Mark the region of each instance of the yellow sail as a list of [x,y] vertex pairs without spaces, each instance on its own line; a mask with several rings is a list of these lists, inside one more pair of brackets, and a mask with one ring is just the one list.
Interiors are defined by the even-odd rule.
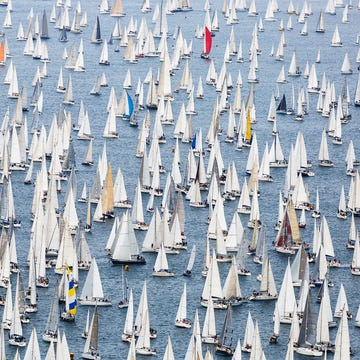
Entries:
[[114,3],[112,7],[110,15],[114,17],[120,17],[125,16],[125,13],[123,11],[123,7],[122,0],[114,0]]
[[289,220],[291,229],[292,237],[294,244],[301,244],[302,242],[299,227],[296,213],[293,201],[290,198],[289,202],[288,207]]
[[103,213],[104,215],[112,213],[114,209],[114,195],[113,184],[112,169],[110,163],[108,163],[107,172],[104,184],[102,191],[102,201]]
[[251,138],[251,123],[250,108],[248,108],[247,113],[247,122],[245,136],[245,140],[246,142],[250,142]]

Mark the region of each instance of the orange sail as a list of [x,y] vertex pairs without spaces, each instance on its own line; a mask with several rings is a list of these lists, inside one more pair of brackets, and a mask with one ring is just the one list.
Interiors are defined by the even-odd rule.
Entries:
[[6,60],[5,47],[4,40],[2,40],[0,44],[0,65],[5,65]]

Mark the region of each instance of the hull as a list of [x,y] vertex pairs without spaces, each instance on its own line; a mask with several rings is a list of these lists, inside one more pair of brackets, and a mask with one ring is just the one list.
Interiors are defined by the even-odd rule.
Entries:
[[66,312],[63,312],[60,316],[61,320],[68,322],[74,322],[75,320],[75,315],[70,314]]
[[174,273],[166,271],[157,271],[159,272],[153,271],[152,275],[154,276],[161,277],[173,277],[174,275]]
[[109,300],[99,299],[79,299],[79,301],[81,305],[92,306],[112,306],[112,304]]
[[100,360],[101,358],[99,354],[92,351],[90,351],[92,352],[82,353],[81,357],[84,359],[96,360]]
[[234,350],[229,347],[230,346],[221,345],[216,345],[215,350],[216,348],[216,353],[218,353],[222,355],[227,355],[229,356],[233,355]]
[[188,319],[179,319],[181,320],[177,320],[175,321],[175,325],[176,327],[185,328],[191,328],[192,324]]
[[43,341],[48,342],[57,342],[57,333],[53,334],[49,333],[44,333],[42,336]]
[[212,344],[217,344],[219,339],[218,338],[217,336],[205,336],[207,337],[202,337],[202,341],[203,343]]
[[299,354],[307,356],[318,357],[322,356],[323,354],[323,352],[312,348],[299,347],[294,350]]
[[144,257],[140,256],[138,256],[138,257],[134,259],[122,260],[114,259],[112,258],[111,260],[114,265],[118,265],[135,264],[146,264],[146,261]]
[[144,223],[140,224],[141,223],[135,223],[137,224],[133,224],[134,230],[139,230],[144,231],[148,230],[148,225]]
[[334,165],[334,163],[332,161],[328,160],[320,160],[318,164],[319,166],[326,167],[333,167]]
[[13,336],[9,338],[9,344],[13,346],[24,347],[26,346],[26,341],[24,337]]
[[287,167],[288,163],[286,160],[282,160],[284,161],[270,162],[270,167],[274,167],[278,168]]
[[202,202],[190,202],[189,206],[190,204],[190,206],[199,208],[203,208],[207,206],[207,204]]
[[294,250],[290,248],[276,247],[276,251],[280,253],[287,254],[295,254],[295,251]]
[[34,313],[38,311],[37,305],[27,305],[25,308],[25,312],[28,313]]
[[336,218],[343,219],[347,219],[347,215],[346,212],[342,211],[338,211],[336,215],[338,217]]
[[114,207],[122,208],[126,208],[130,209],[132,206],[130,202],[128,201],[119,201],[121,202],[116,202],[114,205]]
[[155,349],[145,348],[139,348],[141,349],[136,349],[136,353],[140,355],[150,356],[152,355],[156,355],[156,351]]
[[241,269],[237,271],[237,274],[243,276],[250,276],[251,274],[252,273],[248,270],[244,269]]
[[264,301],[275,300],[279,297],[276,295],[272,296],[274,295],[265,294],[261,294],[255,295],[257,294],[252,294],[249,298],[249,300],[258,301]]
[[[213,300],[213,305],[214,309],[227,309],[228,306],[225,300]],[[204,307],[208,307],[208,301],[206,300],[201,300],[201,305]]]

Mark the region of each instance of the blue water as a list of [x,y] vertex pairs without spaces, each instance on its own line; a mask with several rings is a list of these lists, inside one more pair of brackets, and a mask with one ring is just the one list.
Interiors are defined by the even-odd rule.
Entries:
[[[268,55],[273,44],[276,50],[281,34],[278,30],[280,18],[287,24],[287,1],[278,1],[281,12],[276,14],[277,22],[264,22],[265,31],[259,34],[259,42],[262,53],[258,58],[260,83],[255,86],[255,102],[258,122],[252,128],[257,133],[260,157],[267,142],[272,143],[272,124],[266,120],[271,93],[277,87],[275,82],[283,63],[287,73],[293,49],[297,50],[297,63],[303,71],[307,60],[311,64],[315,61],[318,49],[321,48],[321,63],[316,65],[319,81],[324,70],[329,81],[333,81],[338,95],[345,77],[339,73],[344,55],[347,51],[355,73],[347,77],[352,103],[357,79],[357,66],[355,60],[358,49],[354,44],[359,28],[359,13],[355,7],[349,11],[350,24],[341,24],[342,9],[337,9],[337,16],[325,15],[326,32],[322,34],[315,33],[319,12],[327,2],[310,1],[314,15],[307,18],[309,35],[305,37],[298,35],[302,26],[293,15],[293,30],[286,32],[285,62],[277,62]],[[133,88],[129,93],[133,97],[138,77],[143,80],[150,66],[155,73],[161,64],[157,58],[142,58],[136,66],[122,61],[124,47],[117,53],[113,52],[115,45],[109,45],[110,67],[101,67],[98,62],[102,46],[90,44],[91,31],[98,13],[97,3],[82,1],[82,9],[87,11],[89,25],[81,35],[68,34],[69,42],[65,44],[58,42],[58,30],[49,24],[50,39],[46,41],[51,61],[48,65],[49,78],[43,80],[44,108],[40,118],[48,132],[53,117],[62,101],[62,95],[55,92],[64,45],[69,52],[73,40],[78,45],[83,38],[86,73],[72,73],[75,105],[65,107],[76,120],[81,98],[89,114],[94,139],[94,161],[101,154],[104,141],[102,134],[107,116],[106,108],[111,86],[115,88],[118,100],[122,91],[122,85],[127,69],[131,69]],[[147,265],[138,267],[132,265],[127,273],[129,286],[133,288],[136,311],[144,279],[147,279],[151,326],[158,330],[158,338],[151,343],[158,351],[158,357],[162,357],[166,345],[167,335],[171,335],[176,360],[183,359],[192,331],[175,328],[174,321],[184,281],[188,287],[188,315],[191,319],[198,307],[201,327],[205,316],[205,309],[200,306],[200,298],[204,282],[201,273],[206,238],[208,209],[193,209],[186,204],[186,219],[185,230],[190,250],[193,243],[198,249],[192,277],[186,279],[181,275],[188,261],[188,253],[167,257],[176,277],[166,279],[152,277],[151,272],[156,255],[146,254]],[[343,146],[337,146],[329,142],[330,157],[336,163],[333,169],[319,168],[316,164],[322,129],[328,122],[315,111],[318,96],[310,95],[309,113],[303,122],[295,122],[292,116],[278,116],[278,129],[286,158],[299,130],[304,134],[309,159],[314,163],[315,178],[303,179],[308,183],[311,201],[315,201],[316,187],[319,188],[321,213],[327,216],[337,258],[347,265],[351,262],[352,252],[345,248],[351,221],[337,220],[336,215],[341,184],[348,191],[350,178],[346,176],[345,158],[348,142],[352,139],[359,157],[359,109],[351,106],[352,120],[343,127]],[[118,309],[116,305],[120,298],[121,268],[112,265],[104,250],[112,225],[110,221],[104,224],[94,224],[92,232],[86,235],[92,254],[96,257],[105,293],[113,302],[112,308],[99,308],[99,350],[104,359],[126,358],[129,345],[121,341],[126,311]],[[32,93],[31,83],[39,62],[23,55],[24,42],[16,41],[17,28],[20,21],[27,27],[27,15],[32,6],[40,20],[44,8],[49,16],[53,1],[13,1],[13,29],[6,29],[6,35],[17,72],[20,86],[25,81],[30,97]],[[270,346],[267,339],[272,335],[274,302],[250,302],[234,309],[234,331],[242,342],[248,310],[258,322],[264,350],[268,359],[280,359],[285,357],[289,326],[281,325],[279,345]],[[107,141],[107,154],[114,173],[119,166],[123,172],[128,195],[133,200],[140,162],[135,156],[138,129],[129,127],[127,122],[118,120],[117,124],[120,138]],[[270,257],[276,282],[279,290],[287,261],[286,257],[274,252],[269,246],[277,234],[271,229],[277,218],[278,191],[283,188],[285,169],[272,169],[273,183],[260,183],[260,212],[262,221],[266,223]],[[25,286],[27,286],[28,270],[25,264],[29,246],[31,224],[30,215],[34,187],[23,186],[25,173],[13,172],[11,176],[17,217],[22,220],[22,227],[16,230],[17,250]],[[167,16],[170,33],[179,25],[187,41],[193,41],[193,53],[190,63],[194,86],[200,76],[205,80],[209,63],[201,59],[202,41],[194,38],[195,27],[204,21],[203,1],[193,1],[194,11]],[[45,327],[57,274],[49,270],[50,287],[46,289],[38,289],[39,312],[31,315],[31,323],[22,327],[28,340],[33,326],[37,330],[42,356],[45,357],[48,345],[40,339]],[[331,269],[329,277],[336,285],[329,290],[334,308],[340,284],[344,283],[350,309],[355,315],[359,303],[357,296],[360,284],[360,279],[351,275],[349,268]],[[214,87],[204,85],[205,100],[194,100],[198,116],[193,116],[193,130],[202,129],[205,138],[210,122],[216,93]],[[85,324],[87,307],[79,306],[75,325],[60,323],[60,329],[65,330],[70,350],[75,353],[75,358],[80,358],[84,343],[80,336]],[[225,45],[231,30],[221,14],[222,1],[214,1],[211,6],[219,11],[220,32],[213,38],[212,56],[218,73],[221,67]],[[246,13],[238,13],[240,23],[234,26],[237,45],[242,38],[244,59],[248,58],[252,30],[259,17],[248,17]],[[95,169],[80,165],[88,142],[74,141],[77,164],[78,193],[84,181],[90,186],[95,179]],[[242,184],[248,151],[235,152],[235,144],[224,143],[224,134],[220,139],[225,166],[234,159]],[[121,19],[122,28],[127,25],[131,15],[139,23],[144,16],[150,29],[152,13],[144,15],[139,10],[141,1],[133,2],[123,1],[127,16]],[[253,275],[240,279],[242,292],[246,296],[259,287],[255,277],[262,270],[249,259],[248,266]],[[173,127],[163,126],[168,142],[160,147],[163,163],[170,172],[172,159],[171,147],[176,143],[172,137]],[[248,70],[248,60],[241,64],[234,62],[226,65],[235,83],[239,69],[242,74],[244,85],[241,93],[246,97],[250,87],[246,81]],[[104,70],[109,84],[98,98],[88,95],[97,77]],[[8,86],[0,85],[0,94],[3,105],[0,112],[2,118],[8,105],[13,115],[16,102],[7,98]],[[109,39],[115,20],[107,15],[100,15],[102,38]],[[335,24],[338,24],[344,48],[331,48],[330,44]],[[359,330],[349,321],[351,345],[360,352]],[[177,93],[173,103],[174,119],[178,115],[181,103],[187,101],[186,93]],[[312,242],[312,218],[307,214],[307,228],[301,232],[303,240]],[[230,222],[238,201],[224,203],[226,219]],[[182,75],[183,61],[180,68],[172,79],[173,90],[178,87]],[[190,144],[180,144],[182,170]],[[221,330],[225,312],[216,310],[217,329]],[[285,92],[290,101],[291,86],[290,82],[280,86],[280,93]],[[79,217],[85,220],[86,204],[77,203]],[[264,18],[267,1],[258,1],[257,9]],[[301,76],[294,81],[295,89],[308,84]],[[223,282],[229,265],[219,264]],[[80,272],[79,294],[87,273]],[[227,130],[227,114],[221,117],[221,126]],[[15,349],[7,346],[7,358],[12,358]],[[137,233],[138,244],[142,244],[144,233]],[[0,24],[5,15],[6,8],[1,6]],[[30,129],[33,115],[30,111],[27,115]],[[5,75],[9,60],[5,68],[0,69],[2,79]],[[247,225],[247,216],[241,215],[243,226]],[[141,122],[146,112],[140,112],[137,120]],[[59,199],[62,205],[66,184]],[[64,82],[71,72],[64,70]],[[331,330],[331,337],[335,341],[336,330]],[[169,50],[175,41],[169,37]],[[148,199],[146,194],[142,199],[145,206]],[[150,221],[150,215],[145,213],[146,221]],[[160,199],[155,199],[155,204],[160,206]],[[13,290],[16,278],[12,275]],[[151,119],[155,119],[155,113],[151,111]],[[160,180],[165,186],[165,175]],[[5,295],[5,289],[0,289],[0,294]],[[74,9],[70,9],[71,20]]]

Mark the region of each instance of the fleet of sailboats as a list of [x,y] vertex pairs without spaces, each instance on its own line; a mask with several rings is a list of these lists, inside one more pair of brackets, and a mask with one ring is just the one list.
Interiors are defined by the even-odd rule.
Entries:
[[[2,86],[9,104],[0,126],[0,287],[4,289],[0,301],[4,307],[0,332],[0,359],[6,359],[4,331],[9,330],[8,343],[18,347],[26,347],[25,360],[41,358],[35,327],[31,331],[22,326],[43,314],[44,299],[54,284],[52,270],[62,276],[60,284],[55,283],[53,297],[47,295],[48,317],[42,339],[50,344],[46,359],[71,358],[65,334],[60,335],[59,319],[72,323],[86,313],[77,304],[95,306],[92,316],[88,310],[83,336],[86,340],[81,357],[90,360],[114,355],[100,355],[102,333],[109,333],[109,327],[100,330],[101,307],[113,305],[105,295],[114,284],[121,288],[118,308],[126,310],[122,340],[130,344],[127,359],[160,353],[150,343],[158,334],[150,325],[150,316],[163,289],[162,314],[156,314],[156,325],[178,305],[174,323],[177,328],[193,328],[185,360],[210,360],[215,357],[209,349],[203,357],[202,343],[214,344],[215,353],[241,360],[241,351],[249,352],[251,359],[265,359],[260,333],[269,330],[263,326],[271,306],[275,326],[269,343],[277,344],[283,335],[282,323],[291,324],[286,359],[292,359],[295,352],[301,355],[319,357],[333,350],[335,359],[348,359],[352,353],[348,321],[352,316],[350,308],[356,301],[353,288],[349,303],[342,283],[333,314],[328,287],[335,284],[327,278],[335,275],[331,268],[346,267],[337,259],[339,240],[330,234],[330,227],[337,235],[349,216],[350,228],[343,242],[352,253],[346,266],[350,277],[360,275],[360,246],[355,217],[360,214],[360,183],[354,146],[350,140],[344,168],[329,169],[342,157],[342,144],[355,134],[351,114],[360,103],[360,77],[354,81],[354,69],[360,58],[349,46],[347,24],[354,16],[352,3],[329,0],[325,7],[305,1],[300,10],[291,2],[277,25],[280,8],[275,0],[269,1],[265,7],[252,1],[223,1],[221,20],[216,5],[204,0],[204,23],[195,25],[195,38],[201,46],[186,38],[189,29],[180,24],[172,35],[168,23],[172,19],[194,19],[190,1],[162,1],[152,7],[149,0],[144,0],[139,8],[144,17],[140,20],[131,14],[125,27],[126,13],[121,0],[101,0],[98,8],[87,5],[94,26],[88,30],[87,12],[79,1],[76,5],[69,0],[55,0],[48,20],[47,9],[36,15],[34,8],[20,23],[19,10],[27,4],[17,4],[13,13],[11,0],[2,0],[0,5],[6,5],[0,44],[0,66],[7,67]],[[197,309],[192,322],[188,315],[194,304],[194,283],[198,278],[197,252],[204,256],[202,276],[206,276],[200,301],[206,312],[202,330]],[[249,311],[241,347],[237,321],[242,312],[234,307],[248,301],[269,301],[254,322]],[[315,207],[312,203],[314,176],[301,132],[294,141],[293,127],[300,127],[311,139],[309,158],[313,160],[319,142],[317,179],[325,182],[317,184]],[[238,275],[246,275],[246,291],[257,263],[261,265],[258,290],[253,290],[248,297],[242,295]],[[278,69],[271,88],[270,62],[263,71],[264,46],[272,47],[270,54]],[[245,66],[245,47],[249,42],[247,81],[243,84],[240,68],[235,82],[232,61],[236,58],[239,67]],[[123,266],[116,279],[98,251],[103,238],[110,263]],[[27,59],[41,62],[30,81],[34,94],[27,95]],[[269,233],[264,221],[273,215],[276,232],[272,237],[275,253],[268,251]],[[305,56],[302,45],[292,50],[291,60],[286,46],[294,41],[293,28],[310,53]],[[279,184],[283,172],[284,184],[273,212],[270,188]],[[134,308],[140,272],[145,280],[135,320]],[[267,37],[275,27],[280,33],[277,54]],[[163,359],[177,358],[169,334]],[[23,216],[27,207],[32,226],[17,230],[22,224],[15,211]],[[139,164],[127,157],[131,151],[138,125],[139,131],[136,152]],[[206,213],[208,224],[203,245],[200,241],[202,217]],[[22,192],[17,174],[26,169],[24,184],[35,184]],[[147,283],[158,286],[160,291],[147,301]],[[326,28],[333,31],[327,52],[323,40],[326,20]],[[331,210],[332,192],[338,184],[339,205]],[[23,62],[19,61],[17,47],[12,44],[15,25]],[[184,268],[183,288],[178,287],[178,264]],[[335,344],[330,341],[329,327],[338,326]],[[331,74],[317,75],[331,58]],[[279,293],[276,284],[279,269],[285,270]],[[189,60],[195,52],[208,61],[197,60],[202,67]],[[29,247],[22,249],[24,231],[30,235]],[[106,140],[100,156],[98,141],[100,132]],[[66,48],[67,42],[82,33],[85,37]],[[313,4],[319,16],[317,25],[311,21]],[[313,228],[312,252],[305,240]],[[84,156],[80,166],[76,166],[79,145]],[[308,123],[320,115],[328,124]],[[249,175],[240,186],[238,177],[242,170]],[[225,23],[230,30],[228,40],[220,29]],[[159,60],[159,66],[143,71],[154,59]],[[26,292],[21,277],[28,272],[28,287]],[[50,61],[54,61],[59,72],[51,75]],[[284,124],[290,114],[300,123]],[[48,78],[52,79],[53,97],[48,94]],[[13,273],[17,274],[16,291],[12,294]],[[79,103],[79,113],[74,119],[71,109]],[[334,59],[342,46],[342,63]],[[216,331],[217,321],[223,320],[221,334]],[[55,109],[49,122],[44,121],[51,108]],[[285,158],[279,137],[288,147]],[[98,65],[104,65],[102,74],[93,72]],[[234,147],[239,158],[228,159]],[[315,225],[309,230],[309,209]],[[250,27],[239,34],[237,24]],[[82,99],[94,95],[86,108]],[[212,91],[217,93],[215,102],[208,101]],[[339,8],[343,9],[340,22],[335,19]],[[312,300],[319,287],[318,306]],[[120,166],[113,182],[113,165]],[[105,95],[109,94],[107,105],[100,107]],[[337,74],[344,80],[338,91]],[[222,320],[217,309],[227,309]],[[208,128],[203,149],[204,123]],[[132,199],[127,196],[127,187],[134,191]],[[231,211],[233,216],[229,228],[226,221]],[[55,37],[49,24],[53,24],[59,35]],[[264,118],[273,123],[269,127],[261,123]],[[204,122],[204,108],[208,111],[208,123]],[[146,261],[142,252],[154,253]],[[261,101],[270,98],[268,110]],[[124,54],[119,61],[112,51]],[[342,173],[349,184],[340,184]],[[359,310],[354,326],[360,326]],[[119,99],[116,84],[123,88]],[[246,264],[249,255],[253,256],[250,267]],[[76,336],[71,336],[71,348],[76,342]],[[14,359],[20,359],[21,351],[16,351]],[[171,85],[180,79],[179,89]],[[225,262],[231,263],[225,276]],[[258,305],[251,302],[254,315]],[[205,89],[202,80],[207,70]],[[329,181],[327,171],[335,174]],[[25,260],[29,270],[22,271]],[[134,288],[128,287],[128,275]],[[144,237],[141,251],[138,243]],[[183,68],[181,79],[177,71]],[[314,95],[317,99],[315,115]]]

